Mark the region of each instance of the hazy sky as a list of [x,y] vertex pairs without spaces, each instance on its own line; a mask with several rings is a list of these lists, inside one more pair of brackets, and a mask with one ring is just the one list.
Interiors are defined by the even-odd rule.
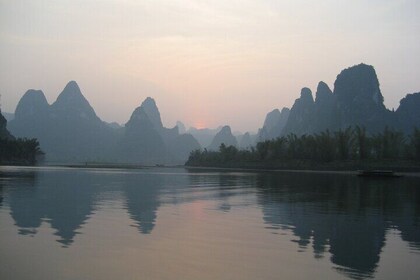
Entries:
[[397,107],[399,99],[409,93],[420,91],[420,0],[332,0],[326,1],[232,0],[99,0],[36,1],[0,0],[0,92],[3,112],[13,112],[21,96],[30,88],[43,90],[49,102],[53,102],[69,80],[76,80],[85,96],[103,120],[125,123],[134,109],[149,95],[156,100],[165,126],[173,126],[178,119],[188,126],[204,126],[213,127],[229,123],[233,130],[256,130],[261,127],[266,113],[275,108],[290,107],[298,96],[302,87],[309,86],[315,94],[317,82],[323,80],[332,88],[337,74],[343,69],[362,62],[373,65],[377,72],[387,108]]

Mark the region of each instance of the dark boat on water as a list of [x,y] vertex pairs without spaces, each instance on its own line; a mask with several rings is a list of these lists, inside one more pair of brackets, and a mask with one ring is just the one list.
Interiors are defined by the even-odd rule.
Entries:
[[376,177],[391,178],[395,178],[402,177],[403,175],[395,173],[394,171],[388,170],[360,170],[357,175],[361,177]]

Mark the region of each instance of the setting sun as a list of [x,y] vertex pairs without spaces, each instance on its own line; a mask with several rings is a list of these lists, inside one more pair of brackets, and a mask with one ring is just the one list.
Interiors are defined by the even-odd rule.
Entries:
[[203,129],[207,127],[206,122],[203,120],[198,120],[194,122],[193,127],[197,128],[198,129]]

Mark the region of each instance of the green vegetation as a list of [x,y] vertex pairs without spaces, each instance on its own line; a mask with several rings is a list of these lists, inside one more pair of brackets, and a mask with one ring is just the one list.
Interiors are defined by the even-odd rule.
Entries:
[[35,139],[20,139],[22,138],[14,139],[10,139],[0,138],[0,164],[13,164],[34,165],[39,158],[44,154],[40,149],[39,142]]
[[336,169],[385,168],[407,169],[412,168],[420,169],[420,129],[415,129],[412,135],[407,137],[401,132],[387,128],[381,133],[368,135],[365,129],[360,127],[350,128],[332,133],[328,130],[319,134],[298,136],[293,134],[257,143],[257,145],[248,150],[239,150],[233,146],[221,145],[219,151],[196,150],[191,153],[186,165],[189,166],[238,167],[259,168]]

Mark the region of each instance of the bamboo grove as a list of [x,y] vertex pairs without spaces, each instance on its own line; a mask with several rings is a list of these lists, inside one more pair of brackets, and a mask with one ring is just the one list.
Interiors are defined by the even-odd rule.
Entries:
[[247,165],[259,166],[282,163],[286,164],[292,162],[308,162],[314,164],[320,163],[361,162],[379,162],[401,160],[420,163],[420,130],[416,128],[411,135],[406,136],[401,132],[386,127],[381,133],[369,134],[361,127],[349,128],[335,132],[326,131],[312,135],[305,135],[299,136],[292,134],[275,139],[263,141],[248,149],[240,150],[233,146],[228,147],[223,144],[220,146],[219,151],[196,150],[191,153],[186,165],[193,166],[215,166],[230,165],[234,166]]

